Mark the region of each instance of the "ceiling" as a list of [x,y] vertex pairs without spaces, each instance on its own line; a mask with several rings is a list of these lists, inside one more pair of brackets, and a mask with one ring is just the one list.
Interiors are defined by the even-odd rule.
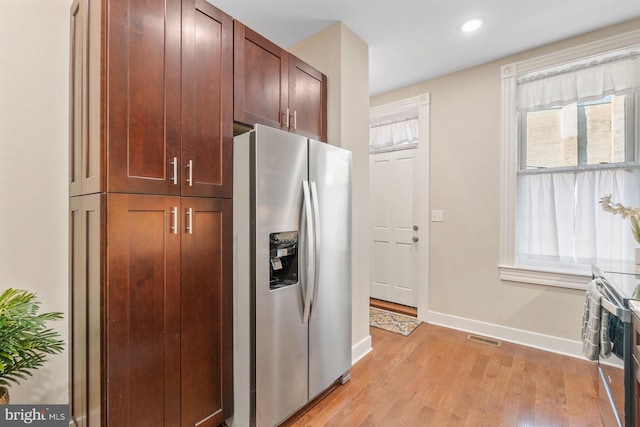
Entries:
[[[207,0],[216,6],[282,47],[288,48],[310,36],[340,21],[358,36],[369,46],[370,94],[375,95],[500,58],[546,44],[631,19],[640,17],[640,1],[632,0],[394,0]],[[485,25],[473,34],[462,33],[459,29],[461,22],[470,17],[483,17]]]

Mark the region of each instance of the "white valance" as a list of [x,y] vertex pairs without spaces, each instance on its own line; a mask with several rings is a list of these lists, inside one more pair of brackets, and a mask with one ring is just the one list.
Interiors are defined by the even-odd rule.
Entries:
[[396,118],[389,120],[375,122],[370,124],[370,152],[385,151],[392,149],[401,149],[415,147],[419,142],[419,117],[417,113],[412,115]]
[[517,92],[517,105],[519,111],[532,111],[567,105],[576,102],[581,102],[597,100],[613,94],[619,95],[640,89],[640,54],[637,50],[620,55],[596,58],[587,63],[573,64],[541,74],[523,76],[518,79]]

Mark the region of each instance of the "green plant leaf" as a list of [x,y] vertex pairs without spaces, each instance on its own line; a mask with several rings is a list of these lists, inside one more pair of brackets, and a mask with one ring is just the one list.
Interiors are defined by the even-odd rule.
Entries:
[[60,353],[64,347],[64,342],[59,339],[59,333],[46,327],[47,322],[63,319],[62,313],[56,312],[37,314],[40,304],[34,293],[9,288],[0,294],[0,385],[7,385],[11,382],[16,383],[32,375],[31,371],[42,366],[46,360],[46,355]]

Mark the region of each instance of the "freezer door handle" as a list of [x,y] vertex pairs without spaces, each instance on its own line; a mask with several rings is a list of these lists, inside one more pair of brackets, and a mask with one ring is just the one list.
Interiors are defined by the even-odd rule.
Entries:
[[306,282],[305,287],[301,287],[301,289],[307,288],[304,291],[304,300],[303,323],[307,323],[309,319],[311,306],[311,299],[313,294],[313,290],[315,271],[315,266],[313,261],[315,257],[314,233],[313,220],[309,183],[305,180],[303,183],[304,207],[304,211],[306,222],[306,235],[307,254],[305,262],[307,267],[305,280]]
[[314,256],[313,260],[314,264],[313,296],[311,308],[310,318],[315,320],[315,309],[317,300],[319,284],[318,278],[320,265],[320,253],[319,249],[320,243],[320,228],[319,213],[318,192],[316,182],[312,181],[311,184],[311,194],[313,210],[314,236]]

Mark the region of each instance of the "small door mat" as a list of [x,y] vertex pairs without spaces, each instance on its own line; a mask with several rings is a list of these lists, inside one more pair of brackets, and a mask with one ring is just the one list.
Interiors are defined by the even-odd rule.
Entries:
[[412,333],[421,322],[421,321],[415,318],[375,308],[370,307],[370,326],[406,336]]

